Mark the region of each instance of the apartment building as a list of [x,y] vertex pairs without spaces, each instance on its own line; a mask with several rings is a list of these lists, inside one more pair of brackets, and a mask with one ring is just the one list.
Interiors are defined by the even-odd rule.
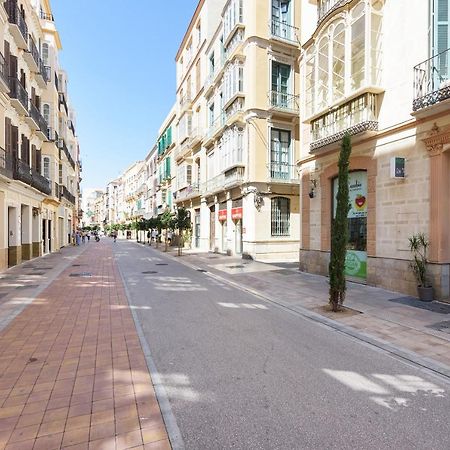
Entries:
[[[0,270],[60,248],[69,243],[71,234],[78,221],[79,214],[76,197],[79,187],[79,148],[74,128],[70,139],[73,149],[69,150],[66,145],[68,123],[64,120],[63,110],[67,115],[69,110],[65,78],[59,67],[57,55],[61,47],[59,35],[55,25],[49,2],[45,0],[8,0],[0,5],[0,38],[3,42],[0,58],[0,238]],[[60,101],[62,93],[65,101]],[[62,142],[58,135],[64,136]]]
[[300,47],[298,33],[300,2],[271,0],[230,0],[223,3],[219,13],[201,10],[210,4],[200,2],[177,56],[177,73],[183,73],[185,55],[191,53],[198,31],[198,22],[203,27],[205,14],[209,14],[208,33],[184,77],[179,77],[178,93],[180,118],[186,108],[183,102],[184,83],[190,79],[195,98],[188,106],[189,116],[188,133],[179,133],[180,152],[177,158],[177,204],[190,208],[194,227],[194,246],[200,249],[233,254],[241,254],[262,260],[294,260],[298,258],[299,220],[299,184],[295,162],[299,156],[299,66]]
[[336,191],[337,160],[341,139],[345,133],[351,134],[353,147],[350,162],[350,196],[349,229],[350,239],[346,268],[348,276],[362,282],[416,295],[416,282],[409,266],[408,238],[415,232],[424,232],[430,239],[429,260],[436,298],[449,298],[450,237],[449,232],[449,176],[450,123],[449,106],[450,90],[449,53],[449,0],[401,0],[393,1],[371,0],[317,0],[302,3],[301,18],[303,52],[301,58],[302,77],[301,154],[298,163],[301,173],[301,218],[300,265],[306,271],[327,274],[330,246],[330,230]]

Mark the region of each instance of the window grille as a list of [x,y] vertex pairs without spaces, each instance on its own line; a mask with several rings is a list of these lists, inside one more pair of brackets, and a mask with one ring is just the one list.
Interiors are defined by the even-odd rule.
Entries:
[[283,197],[276,197],[271,199],[271,236],[289,236],[290,232],[290,199]]

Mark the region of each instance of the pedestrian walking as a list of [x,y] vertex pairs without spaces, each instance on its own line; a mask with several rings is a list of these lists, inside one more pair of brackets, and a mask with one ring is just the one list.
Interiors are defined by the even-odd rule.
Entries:
[[81,234],[82,240],[83,245],[85,243],[86,235],[86,234],[83,230]]
[[79,230],[77,230],[76,233],[76,245],[79,246],[81,242],[81,235]]
[[90,232],[87,232],[86,236],[89,243],[90,239]]
[[158,235],[158,233],[157,229],[153,229],[151,234],[152,238],[152,240],[156,243]]
[[148,230],[146,235],[148,243],[152,244],[151,243],[151,234],[150,230]]
[[172,241],[173,233],[170,229],[167,233],[167,237],[168,245],[170,246]]

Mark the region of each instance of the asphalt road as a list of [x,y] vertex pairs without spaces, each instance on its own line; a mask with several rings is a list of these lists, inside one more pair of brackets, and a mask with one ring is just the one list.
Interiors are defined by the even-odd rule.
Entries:
[[115,255],[127,286],[130,302],[141,326],[166,392],[186,449],[450,449],[450,385],[447,380],[397,359],[386,353],[217,280],[204,273],[198,272],[149,248],[124,241],[115,243]]

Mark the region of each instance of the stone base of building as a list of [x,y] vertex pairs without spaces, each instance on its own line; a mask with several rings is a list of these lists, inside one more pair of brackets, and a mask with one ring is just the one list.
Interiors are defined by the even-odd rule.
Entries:
[[29,244],[22,244],[22,250],[21,248],[22,255],[22,259],[23,261],[27,261],[33,258],[32,248],[32,244],[31,243]]
[[33,257],[38,257],[42,256],[42,246],[40,242],[33,242],[32,247],[32,251]]
[[281,241],[277,242],[271,241],[273,242],[260,242],[254,243],[244,242],[243,249],[243,253],[244,257],[250,257],[256,261],[269,262],[294,262],[298,261],[298,250],[296,246],[299,243],[295,241]]
[[23,247],[19,246],[8,247],[8,266],[11,267],[21,263],[22,259],[22,248]]
[[0,249],[0,273],[8,268],[8,249]]
[[[417,297],[417,283],[413,273],[410,267],[410,261],[398,259],[377,257],[367,257],[367,285],[378,287],[396,292],[404,293],[405,295]],[[450,302],[450,264],[429,264],[428,268],[430,281],[434,290],[434,299],[443,301]],[[329,252],[314,250],[306,250],[300,249],[300,262],[299,267],[301,271],[328,276]]]

